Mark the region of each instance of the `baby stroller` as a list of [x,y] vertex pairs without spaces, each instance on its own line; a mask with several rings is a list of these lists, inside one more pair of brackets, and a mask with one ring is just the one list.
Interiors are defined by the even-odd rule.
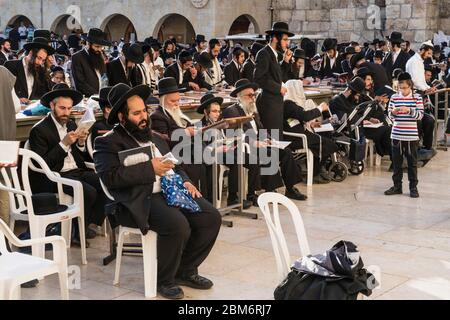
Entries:
[[327,165],[330,177],[333,181],[340,182],[344,181],[347,177],[349,173],[353,175],[359,175],[363,173],[365,168],[364,161],[366,157],[366,138],[360,133],[363,122],[374,108],[378,106],[378,101],[368,101],[356,106],[350,115],[345,115],[338,123],[332,136],[333,141],[339,146],[339,150],[337,153],[333,154]]

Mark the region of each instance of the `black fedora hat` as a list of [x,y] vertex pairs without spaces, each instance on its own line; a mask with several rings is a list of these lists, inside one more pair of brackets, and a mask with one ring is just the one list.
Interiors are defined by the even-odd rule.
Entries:
[[256,56],[260,50],[264,48],[264,45],[258,42],[254,42],[249,49],[250,53],[254,56],[256,57]]
[[179,88],[179,87],[175,78],[171,77],[167,77],[159,80],[158,85],[158,87],[159,91],[157,95],[161,97],[168,94],[178,92],[183,92],[187,90],[183,88]]
[[55,51],[56,54],[65,56],[70,57],[72,55],[68,47],[66,46],[59,46]]
[[143,47],[139,44],[130,44],[125,50],[124,48],[124,54],[126,59],[131,62],[138,64],[142,63],[144,60],[144,56],[142,48]]
[[305,50],[301,49],[295,49],[294,53],[293,55],[294,59],[306,59],[304,60],[309,59],[306,56]]
[[111,44],[107,39],[106,33],[104,33],[101,29],[95,28],[91,28],[88,33],[87,35],[82,35],[82,39],[90,43],[91,43],[104,46],[110,46]]
[[236,89],[229,95],[232,97],[236,98],[238,94],[239,93],[244,90],[250,88],[254,89],[255,91],[259,89],[259,88],[258,84],[250,82],[250,80],[244,78],[244,79],[239,80],[236,84]]
[[354,77],[346,86],[357,93],[362,93],[365,89],[365,83],[363,79],[359,77]]
[[99,97],[92,97],[93,100],[98,101],[101,109],[104,110],[105,107],[111,104],[109,104],[108,96],[110,92],[113,87],[105,87],[101,89],[99,93]]
[[213,66],[213,64],[211,56],[208,52],[205,51],[198,55],[195,62],[205,69],[211,69]]
[[33,38],[44,38],[48,40],[48,42],[51,42],[51,34],[50,30],[42,29],[37,29],[34,31]]
[[396,93],[392,88],[393,87],[388,86],[384,86],[375,91],[375,95],[378,96],[382,96],[387,95],[389,98]]
[[119,121],[118,117],[118,113],[122,110],[126,103],[128,99],[134,96],[140,96],[145,102],[151,94],[151,88],[146,85],[140,85],[133,88],[123,83],[119,83],[111,89],[108,95],[108,100],[112,108],[112,109],[108,118],[108,123],[111,125],[115,125]]
[[34,38],[32,42],[28,43],[26,43],[23,47],[26,51],[30,51],[34,49],[43,49],[48,52],[47,53],[48,55],[52,55],[55,53],[55,49],[53,47],[49,46],[48,41],[47,39],[38,37],[39,38]]
[[363,68],[359,68],[357,72],[355,77],[359,77],[363,79],[364,79],[365,76],[369,75],[373,76],[374,74],[371,70],[366,67],[361,67]]
[[277,34],[286,34],[290,37],[293,37],[295,34],[289,31],[289,26],[287,23],[283,22],[275,22],[271,30],[266,31],[266,34],[270,35]]
[[40,103],[44,106],[49,108],[50,106],[50,102],[59,97],[68,97],[72,99],[73,101],[73,106],[75,106],[79,104],[83,99],[83,94],[77,91],[70,88],[67,84],[63,83],[54,86],[52,90],[46,94],[41,98]]
[[337,39],[332,38],[329,38],[325,39],[321,49],[322,49],[322,52],[325,52],[330,50],[338,48],[337,47],[338,43]]
[[391,36],[388,36],[386,37],[390,42],[395,43],[403,43],[404,41],[402,37],[402,33],[394,31],[394,32],[391,33]]
[[363,52],[359,52],[352,56],[351,60],[350,61],[350,66],[352,70],[356,68],[357,62],[359,62],[361,60],[365,59],[365,56]]
[[204,114],[204,110],[210,105],[213,103],[217,103],[221,106],[224,100],[224,99],[220,97],[217,97],[210,93],[208,93],[202,97],[200,103],[202,104],[198,107],[197,112],[197,113],[202,114]]
[[197,33],[195,40],[196,43],[199,43],[206,42],[206,39],[204,35],[198,34]]

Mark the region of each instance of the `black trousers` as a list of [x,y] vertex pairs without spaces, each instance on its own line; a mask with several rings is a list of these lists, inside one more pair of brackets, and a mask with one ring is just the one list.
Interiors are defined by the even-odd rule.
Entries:
[[[62,177],[74,180],[80,181],[83,187],[84,203],[85,221],[86,225],[93,224],[100,226],[102,225],[105,219],[105,206],[109,201],[104,193],[100,183],[100,181],[96,173],[90,170],[78,169],[60,174]],[[73,188],[64,185],[63,192],[73,197]]]
[[422,137],[423,141],[423,147],[428,150],[431,150],[433,146],[434,134],[435,122],[435,118],[431,115],[427,113],[425,113],[423,119],[420,121],[418,121],[419,136]]
[[410,141],[412,142],[393,140],[392,143],[392,150],[393,174],[393,178],[394,186],[400,189],[402,188],[403,172],[403,161],[405,155],[408,163],[408,174],[410,190],[411,189],[417,188],[418,182],[418,172],[417,167],[418,149],[419,141]]
[[209,254],[213,247],[217,238],[221,225],[221,215],[209,202],[202,198],[196,200],[202,210],[200,213],[185,213],[176,208],[169,207],[161,194],[153,194],[151,198],[151,214],[149,220],[150,229],[158,234],[157,251],[158,249],[158,285],[170,285],[175,283],[175,278],[181,276],[188,276],[198,273],[198,267],[202,264]]
[[364,128],[365,137],[373,141],[374,141],[377,154],[381,156],[390,155],[392,150],[391,139],[391,132],[392,130],[390,126],[385,125],[379,128]]
[[270,157],[273,152],[279,152],[279,165],[281,172],[282,181],[280,181],[279,173],[271,176],[261,175],[261,183],[263,188],[267,191],[271,191],[276,189],[282,186],[283,182],[285,187],[289,189],[293,188],[294,186],[302,181],[301,173],[300,168],[297,164],[292,153],[291,149],[287,148],[283,150],[275,148],[268,148],[267,153]]

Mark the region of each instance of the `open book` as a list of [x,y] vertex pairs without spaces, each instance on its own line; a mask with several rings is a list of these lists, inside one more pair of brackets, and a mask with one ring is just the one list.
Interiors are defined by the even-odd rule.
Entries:
[[376,123],[378,124],[364,124],[364,128],[374,129],[382,127],[385,124],[381,123]]
[[331,123],[327,123],[329,124],[324,124],[319,128],[314,128],[314,131],[317,133],[326,132],[330,132],[334,131],[334,128]]

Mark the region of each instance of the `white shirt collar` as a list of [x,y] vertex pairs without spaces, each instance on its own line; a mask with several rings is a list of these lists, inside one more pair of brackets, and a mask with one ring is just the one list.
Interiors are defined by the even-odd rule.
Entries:
[[233,59],[232,61],[233,61],[238,71],[239,70],[241,69],[241,68],[237,62],[235,62],[237,61]]

